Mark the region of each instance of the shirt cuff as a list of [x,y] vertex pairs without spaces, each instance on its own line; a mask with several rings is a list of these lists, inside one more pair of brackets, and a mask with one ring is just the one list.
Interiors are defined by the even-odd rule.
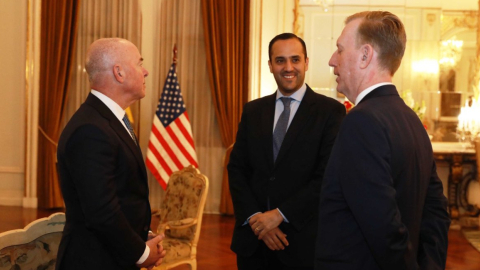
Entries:
[[279,208],[276,208],[283,218],[283,219],[286,223],[290,223],[289,222],[288,220],[280,210]]
[[255,215],[260,213],[262,212],[257,212],[253,214],[249,217],[248,216],[247,220],[241,225],[244,226],[248,224],[250,219]]
[[136,264],[139,265],[145,262],[148,257],[150,252],[150,249],[147,244],[145,250],[143,254],[137,262]]

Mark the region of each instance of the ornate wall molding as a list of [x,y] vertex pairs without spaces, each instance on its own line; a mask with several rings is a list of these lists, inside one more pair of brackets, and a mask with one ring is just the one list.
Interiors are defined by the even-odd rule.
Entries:
[[460,29],[464,28],[472,30],[477,29],[477,13],[479,12],[473,11],[465,11],[461,12],[456,12],[449,14],[444,12],[442,16],[441,23],[441,36],[443,37],[454,29]]
[[300,6],[300,0],[295,0],[294,11],[293,9],[294,15],[294,20],[293,24],[294,34],[302,38],[303,40],[304,36],[304,21],[305,17],[302,9]]

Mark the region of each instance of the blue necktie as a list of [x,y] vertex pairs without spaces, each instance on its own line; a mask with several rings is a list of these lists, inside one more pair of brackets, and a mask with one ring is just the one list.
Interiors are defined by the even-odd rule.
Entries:
[[275,162],[287,130],[289,118],[290,118],[290,104],[291,98],[287,97],[280,97],[281,101],[283,102],[284,108],[283,112],[282,112],[277,121],[273,134],[273,146],[274,162]]
[[135,144],[137,144],[137,139],[133,129],[128,118],[126,114],[125,115],[122,119],[130,133],[133,140],[134,140]]

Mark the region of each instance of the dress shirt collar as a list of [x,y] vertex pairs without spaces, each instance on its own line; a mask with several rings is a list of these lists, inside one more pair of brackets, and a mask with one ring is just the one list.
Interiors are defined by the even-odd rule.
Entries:
[[381,86],[387,85],[391,85],[394,83],[389,82],[385,82],[383,83],[379,83],[371,86],[362,91],[357,97],[354,103],[356,105],[358,105],[363,98],[375,89]]
[[112,112],[119,120],[123,125],[123,120],[122,120],[125,115],[125,111],[114,101],[105,95],[100,92],[93,89],[90,92],[102,101]]
[[[306,92],[306,84],[304,83],[301,87],[290,96],[288,96],[294,100],[301,102]],[[279,98],[284,97],[284,96],[277,88],[276,100],[277,102]]]

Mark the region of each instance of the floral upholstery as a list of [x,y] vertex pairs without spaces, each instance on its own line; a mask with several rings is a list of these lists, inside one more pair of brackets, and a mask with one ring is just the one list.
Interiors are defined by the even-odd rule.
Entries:
[[8,231],[0,234],[0,270],[27,270],[34,269],[51,270],[55,269],[55,265],[59,246],[65,222],[65,215],[62,213],[56,213],[47,218],[42,218],[31,223],[24,229]]
[[189,166],[177,172],[173,173],[170,177],[164,199],[160,209],[155,215],[159,217],[159,224],[157,229],[157,233],[165,233],[165,238],[161,244],[167,252],[163,263],[158,269],[168,269],[177,265],[184,263],[190,264],[192,269],[196,269],[196,247],[198,242],[203,211],[208,190],[208,179],[192,166]]
[[190,242],[186,240],[167,238],[162,243],[164,249],[168,251],[165,256],[163,260],[164,263],[171,263],[183,258],[189,258],[190,252],[191,251]]
[[0,250],[0,270],[4,270],[17,269],[21,270],[26,269],[36,269],[51,270],[55,269],[55,265],[58,249],[62,234],[61,232],[57,232],[44,235],[28,243],[24,244],[6,247]]

